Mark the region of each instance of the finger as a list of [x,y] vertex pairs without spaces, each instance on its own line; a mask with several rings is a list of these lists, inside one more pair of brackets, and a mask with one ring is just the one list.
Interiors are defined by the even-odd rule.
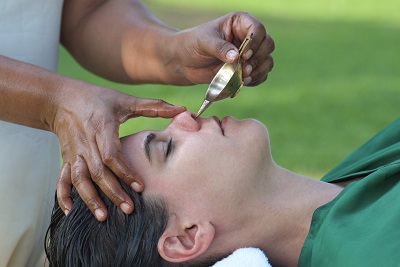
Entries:
[[233,38],[230,27],[227,27],[220,32],[220,34],[208,34],[199,40],[199,49],[202,54],[216,58],[225,63],[233,63],[239,58],[239,54],[238,49],[233,42]]
[[143,191],[143,184],[141,180],[131,168],[124,158],[122,153],[120,140],[118,136],[118,128],[114,129],[114,130],[110,127],[100,132],[98,136],[96,136],[96,140],[101,157],[104,164],[118,177],[126,184],[131,186],[131,188],[137,192]]
[[90,178],[90,174],[86,163],[81,156],[77,156],[76,160],[72,166],[71,178],[73,186],[75,187],[82,199],[89,208],[90,210],[95,216],[99,221],[105,221],[107,217],[107,210],[106,206],[99,196],[97,191],[94,185],[92,180]]
[[162,100],[158,99],[149,99],[143,98],[131,97],[125,101],[127,101],[126,106],[130,108],[127,115],[123,118],[121,123],[132,117],[142,116],[149,117],[156,117],[169,118],[173,117],[182,112],[186,111],[186,107],[172,105]]
[[[117,178],[111,170],[106,166],[104,164],[99,151],[98,144],[94,142],[97,145],[92,145],[91,148],[89,157],[90,161],[86,160],[87,161],[90,174],[91,178],[99,187],[102,192],[117,206],[121,209],[124,213],[129,214],[133,211],[134,205],[132,200],[122,188]],[[94,195],[91,196],[95,197]]]
[[56,186],[57,200],[60,207],[66,216],[68,214],[72,207],[73,203],[70,195],[71,191],[72,184],[71,179],[71,167],[69,163],[64,163],[61,168]]
[[[264,67],[268,67],[268,65],[264,63],[268,60],[269,56],[270,58],[271,48],[273,51],[273,46],[272,48],[265,38],[261,45],[257,49],[257,50],[252,51],[247,51],[246,53],[247,55],[247,52],[251,52],[251,57],[245,62],[243,66],[244,70],[243,77],[247,77],[253,72],[257,69],[260,70],[266,70],[267,72],[267,68],[262,68]],[[272,68],[268,70],[269,72]],[[253,53],[255,51],[254,55]],[[265,72],[263,75],[264,76]]]
[[[260,84],[266,80],[267,76],[268,73],[272,70],[273,66],[273,60],[272,56],[269,55],[266,60],[259,64],[255,70],[251,72],[251,75],[245,78],[244,79],[245,85],[250,86],[254,86]],[[247,67],[248,66],[244,67],[247,68]]]
[[268,74],[265,75],[257,80],[252,81],[254,80],[252,80],[247,86],[256,86],[266,81],[268,77]]
[[253,56],[264,55],[268,55],[272,53],[275,49],[275,44],[273,40],[270,36],[268,32],[266,32],[263,27],[263,31],[257,35],[253,33],[253,38],[249,46],[249,48],[243,55],[243,59],[245,60],[249,60]]
[[233,43],[236,43],[236,45],[240,45],[246,37],[252,35],[252,40],[249,46],[248,53],[243,54],[243,59],[246,60],[250,59],[251,54],[256,52],[262,43],[265,38],[267,34],[265,28],[261,22],[247,12],[236,12],[232,14],[231,25],[231,29],[228,22],[224,24],[224,28],[225,36],[230,30],[233,36],[231,38]]
[[142,180],[137,175],[129,166],[129,165],[123,157],[122,153],[119,150],[118,152],[114,158],[107,161],[106,164],[115,175],[119,177],[124,183],[128,185],[136,192],[142,192],[144,189],[144,185]]

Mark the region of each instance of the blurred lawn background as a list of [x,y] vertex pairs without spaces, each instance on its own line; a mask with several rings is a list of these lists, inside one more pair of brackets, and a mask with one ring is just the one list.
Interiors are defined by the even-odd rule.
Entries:
[[[207,117],[213,115],[220,117],[229,115],[239,118],[253,117],[265,123],[269,129],[274,160],[283,167],[318,179],[347,155],[400,114],[400,15],[400,0],[355,0],[351,1],[339,0],[254,0],[250,1],[214,0],[191,1],[177,0],[147,0],[143,2],[163,21],[178,28],[183,29],[209,21],[232,11],[242,10],[251,13],[263,23],[275,41],[276,49],[273,54],[275,66],[268,79],[264,84],[253,88],[243,88],[239,96],[234,99],[213,104],[203,115]],[[63,74],[97,84],[117,89],[136,96],[152,98],[161,98],[171,103],[187,106],[189,110],[197,112],[208,85],[185,87],[154,85],[131,86],[112,83],[92,75],[78,66],[65,50],[60,46],[60,58],[59,71]],[[163,129],[169,121],[161,119],[138,118],[130,120],[121,127],[120,134],[124,135],[145,129]]]

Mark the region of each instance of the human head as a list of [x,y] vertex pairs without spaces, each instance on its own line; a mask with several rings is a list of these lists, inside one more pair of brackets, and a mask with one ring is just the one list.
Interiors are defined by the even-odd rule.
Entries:
[[[232,215],[245,206],[249,196],[256,194],[259,179],[270,161],[267,133],[263,125],[253,120],[237,121],[230,118],[224,118],[221,123],[216,117],[194,120],[191,113],[182,113],[174,118],[168,127],[162,131],[146,131],[121,139],[123,153],[137,173],[143,180],[145,189],[142,195],[134,197],[135,211],[132,217],[137,216],[143,210],[147,212],[157,210],[153,215],[145,216],[157,229],[157,234],[153,233],[151,249],[158,247],[158,251],[167,262],[184,262],[200,258],[228,254],[236,247],[224,245],[227,236],[241,221]],[[117,208],[114,212],[110,212],[107,220],[122,219],[123,215]],[[159,203],[162,208],[146,208],[147,204]],[[140,239],[141,234],[130,234],[130,238]],[[88,210],[87,215],[93,222],[97,223]],[[63,226],[55,231],[62,232],[69,227]],[[81,216],[79,212],[72,214],[72,209],[68,216]],[[113,228],[122,229],[121,223]],[[93,236],[97,236],[101,232],[97,231]],[[144,233],[145,237],[149,238],[149,233]],[[114,206],[108,201],[109,208]],[[85,209],[84,204],[78,209]]]
[[122,187],[133,200],[135,207],[134,213],[129,215],[124,213],[108,199],[102,191],[98,190],[100,196],[108,208],[109,218],[104,222],[99,222],[92,214],[77,192],[74,187],[71,192],[71,197],[73,201],[73,206],[69,214],[65,216],[56,199],[49,228],[47,232],[45,246],[47,258],[51,267],[64,267],[69,266],[73,267],[122,266],[148,267],[152,266],[163,267],[208,267],[226,255],[223,255],[200,259],[180,264],[169,263],[161,258],[157,249],[157,243],[164,230],[168,220],[168,209],[164,200],[156,197],[145,198],[131,189],[121,182]]

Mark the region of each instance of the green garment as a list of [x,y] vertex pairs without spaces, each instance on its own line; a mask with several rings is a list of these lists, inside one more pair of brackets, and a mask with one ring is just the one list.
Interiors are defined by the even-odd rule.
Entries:
[[352,182],[332,201],[320,207],[314,212],[309,232],[302,249],[298,266],[315,266],[322,267],[333,266],[337,267],[378,266],[400,266],[400,132],[400,118],[398,118],[370,140],[354,152],[321,179],[322,181],[331,182],[344,181],[358,177],[365,176],[362,180]]

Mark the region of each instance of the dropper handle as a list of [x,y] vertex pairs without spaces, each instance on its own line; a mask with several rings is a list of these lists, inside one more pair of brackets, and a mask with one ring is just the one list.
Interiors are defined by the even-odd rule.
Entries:
[[239,49],[239,59],[242,55],[242,54],[246,52],[249,47],[250,42],[251,42],[253,37],[253,33],[250,33],[244,40],[240,46]]

